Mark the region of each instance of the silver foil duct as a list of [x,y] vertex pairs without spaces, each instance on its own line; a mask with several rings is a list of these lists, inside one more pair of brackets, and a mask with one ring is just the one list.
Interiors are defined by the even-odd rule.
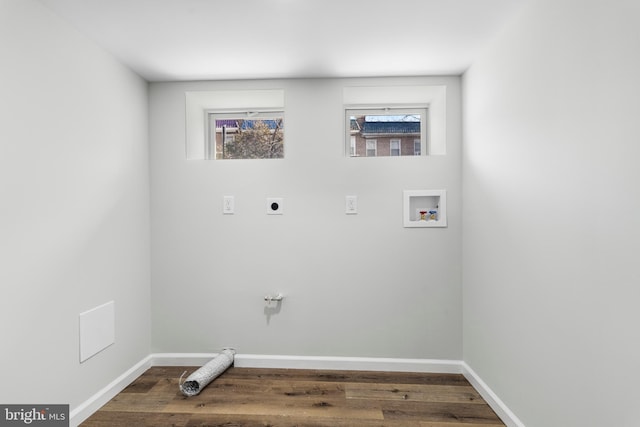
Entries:
[[194,396],[200,393],[200,391],[232,365],[234,360],[235,350],[227,348],[225,349],[210,361],[187,377],[187,378],[184,382],[179,384],[180,390],[184,396]]

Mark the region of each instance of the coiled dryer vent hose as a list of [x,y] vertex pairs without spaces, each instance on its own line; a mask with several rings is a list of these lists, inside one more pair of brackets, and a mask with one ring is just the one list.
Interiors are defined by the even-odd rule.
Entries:
[[187,377],[183,384],[181,381],[182,377],[181,375],[179,387],[183,395],[188,396],[194,396],[200,393],[200,391],[232,365],[234,361],[235,350],[230,348],[226,348],[210,361]]

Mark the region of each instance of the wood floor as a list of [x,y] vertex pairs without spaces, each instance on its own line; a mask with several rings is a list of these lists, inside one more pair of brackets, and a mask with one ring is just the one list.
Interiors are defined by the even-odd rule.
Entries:
[[259,427],[469,427],[505,427],[502,422],[461,374],[392,373],[355,371],[331,371],[240,368],[232,367],[210,384],[197,396],[187,398],[180,393],[178,384],[180,375],[187,369],[187,376],[198,367],[154,367],[150,369],[83,423],[81,427],[158,426]]

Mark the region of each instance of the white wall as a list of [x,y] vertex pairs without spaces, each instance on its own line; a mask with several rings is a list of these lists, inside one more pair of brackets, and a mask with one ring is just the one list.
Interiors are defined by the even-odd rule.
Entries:
[[[151,165],[153,351],[161,352],[210,352],[232,345],[241,353],[288,355],[315,355],[461,359],[461,346],[460,101],[460,78],[371,79],[308,79],[277,81],[233,81],[186,83],[153,83],[150,87],[150,135]],[[423,85],[447,84],[448,152],[446,156],[394,158],[351,159],[344,156],[342,95],[344,85]],[[285,160],[243,160],[221,161],[185,160],[185,91],[283,88],[285,92],[286,124]],[[448,190],[449,228],[438,229],[404,229],[402,223],[402,189],[433,189]],[[274,291],[286,294],[280,312],[269,317],[265,314],[263,296]],[[285,197],[284,216],[265,215],[265,197]],[[222,216],[222,196],[235,195],[236,215]],[[358,216],[345,215],[345,195],[358,195]]]
[[[147,84],[57,18],[39,3],[31,0],[0,0],[0,253],[2,265],[0,272],[0,319],[2,342],[0,403],[70,403],[72,409],[149,354],[150,329],[149,210],[147,128]],[[81,365],[79,361],[78,332],[78,313],[114,299],[116,310],[116,340],[114,345]]]
[[477,60],[463,78],[464,106],[463,209],[464,359],[529,427],[636,426],[637,421],[640,339],[640,273],[637,266],[640,249],[640,182],[638,125],[640,90],[640,5],[635,1],[535,0]]

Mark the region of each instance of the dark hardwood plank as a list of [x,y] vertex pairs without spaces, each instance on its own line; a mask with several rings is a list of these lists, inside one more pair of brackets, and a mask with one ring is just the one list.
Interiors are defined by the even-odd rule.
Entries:
[[100,409],[100,411],[139,412],[161,412],[177,395],[181,395],[178,389],[178,379],[162,378],[157,381],[146,393],[132,393],[123,391],[116,396]]
[[[191,418],[186,427],[234,427],[238,426],[247,427],[355,427],[425,427],[420,425],[419,421],[408,421],[404,420],[400,421],[347,419],[329,418],[317,418],[282,416],[273,416],[269,417],[244,415],[220,415],[208,416],[198,415]],[[450,424],[444,427],[457,427]]]
[[128,412],[106,411],[100,410],[94,414],[86,421],[81,426],[102,427],[168,427],[187,426],[192,416],[189,414],[153,413],[155,412]]
[[381,400],[435,402],[464,403],[471,404],[475,403],[480,404],[485,404],[480,395],[470,386],[425,385],[413,384],[373,384],[357,383],[345,385],[346,397],[350,399]]
[[418,419],[424,421],[436,422],[490,424],[502,423],[494,411],[487,405],[448,403],[418,402],[387,402],[383,408],[384,419],[399,420],[405,419],[410,420]]
[[239,378],[248,376],[252,378],[267,379],[288,379],[294,381],[303,381],[307,380],[330,382],[386,383],[421,384],[448,385],[459,385],[470,386],[470,383],[461,374],[442,374],[438,373],[432,374],[405,372],[340,371],[330,370],[305,370],[283,369],[253,368],[235,368],[228,371],[224,374],[228,378]]
[[175,413],[180,412],[196,414],[211,414],[277,416],[287,415],[292,417],[329,418],[340,418],[370,420],[383,420],[382,408],[369,405],[347,405],[343,390],[331,384],[327,387],[324,383],[315,384],[308,381],[297,387],[291,387],[287,385],[268,385],[265,389],[248,392],[243,383],[243,390],[237,390],[227,391],[213,388],[206,393],[186,399],[176,399],[168,403],[164,410]]

